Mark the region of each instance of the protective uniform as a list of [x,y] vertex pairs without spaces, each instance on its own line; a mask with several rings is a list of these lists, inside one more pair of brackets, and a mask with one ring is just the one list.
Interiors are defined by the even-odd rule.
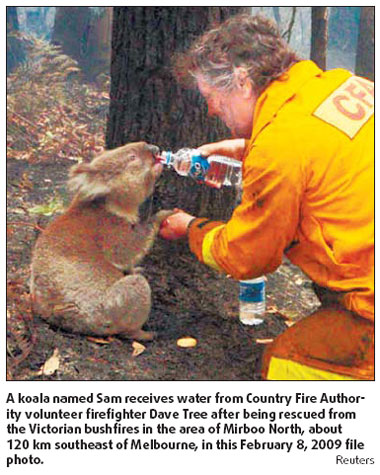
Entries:
[[264,377],[271,379],[373,379],[374,261],[374,94],[373,83],[341,69],[323,72],[311,61],[301,61],[292,66],[280,79],[273,82],[261,95],[256,104],[252,134],[243,162],[243,188],[242,201],[226,224],[201,218],[192,221],[189,228],[189,243],[191,249],[201,261],[238,279],[248,279],[272,272],[280,265],[284,254],[310,277],[326,297],[322,303],[331,311],[322,310],[298,323],[280,335],[266,351],[263,367]]

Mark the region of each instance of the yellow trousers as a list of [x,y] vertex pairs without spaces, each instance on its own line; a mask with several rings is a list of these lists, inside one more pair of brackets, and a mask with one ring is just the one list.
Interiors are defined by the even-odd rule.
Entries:
[[308,317],[298,322],[276,338],[274,342],[266,347],[263,358],[262,369],[262,375],[264,379],[273,380],[374,380],[374,326],[373,322],[345,309],[332,307],[319,309]]

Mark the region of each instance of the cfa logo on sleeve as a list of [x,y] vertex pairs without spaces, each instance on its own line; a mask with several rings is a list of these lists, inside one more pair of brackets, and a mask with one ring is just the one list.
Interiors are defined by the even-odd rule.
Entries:
[[334,126],[346,134],[352,139],[359,131],[372,115],[374,111],[374,86],[372,82],[360,77],[353,76],[348,79],[338,88],[314,111],[313,115]]

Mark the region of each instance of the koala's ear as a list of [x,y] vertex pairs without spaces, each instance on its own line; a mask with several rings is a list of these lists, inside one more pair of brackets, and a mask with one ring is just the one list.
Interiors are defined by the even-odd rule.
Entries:
[[69,176],[68,187],[71,192],[78,195],[79,199],[82,201],[91,201],[97,198],[107,195],[110,191],[110,187],[106,184],[102,175],[97,168],[90,164],[79,164],[74,166],[70,169]]

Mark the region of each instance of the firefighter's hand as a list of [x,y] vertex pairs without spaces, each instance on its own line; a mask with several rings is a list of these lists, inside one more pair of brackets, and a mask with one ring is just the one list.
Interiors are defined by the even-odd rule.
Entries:
[[224,140],[219,142],[207,144],[201,146],[197,148],[201,153],[202,155],[206,157],[213,154],[218,154],[233,158],[237,160],[242,161],[245,153],[247,143],[245,139],[241,138],[234,139]]
[[190,222],[195,217],[179,209],[175,209],[176,212],[170,216],[162,223],[159,231],[159,235],[163,238],[169,240],[175,240],[187,236],[187,229]]

